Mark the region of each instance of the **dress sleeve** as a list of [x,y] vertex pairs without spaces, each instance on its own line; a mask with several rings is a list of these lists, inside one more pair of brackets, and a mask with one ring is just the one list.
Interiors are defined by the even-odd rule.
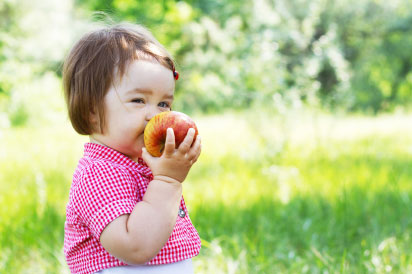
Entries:
[[81,180],[73,196],[73,203],[80,217],[95,237],[99,239],[102,232],[107,225],[119,216],[126,214],[130,214],[137,203],[137,184],[130,174],[120,166],[116,166],[110,163],[105,162],[101,163],[95,163],[85,169]]

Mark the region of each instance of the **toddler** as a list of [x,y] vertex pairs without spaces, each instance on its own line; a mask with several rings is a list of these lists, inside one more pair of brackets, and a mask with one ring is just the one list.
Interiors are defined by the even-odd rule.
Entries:
[[120,24],[87,33],[72,48],[65,62],[63,72],[63,83],[70,121],[77,133],[89,136],[90,141],[84,145],[84,153],[74,173],[66,211],[64,251],[71,273],[193,273],[191,258],[197,255],[200,249],[200,238],[189,217],[182,195],[182,184],[192,166],[199,157],[201,149],[201,137],[194,138],[194,129],[189,130],[183,143],[176,149],[173,130],[168,128],[164,151],[161,157],[152,157],[144,148],[143,133],[146,125],[153,116],[161,112],[171,110],[174,96],[175,82],[178,77],[172,58],[160,43],[143,27],[130,24]]

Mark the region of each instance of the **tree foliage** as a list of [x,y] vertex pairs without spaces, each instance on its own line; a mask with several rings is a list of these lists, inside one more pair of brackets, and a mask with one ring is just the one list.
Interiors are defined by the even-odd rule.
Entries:
[[72,14],[72,7],[69,0],[54,1],[50,0],[35,1],[27,0],[0,0],[0,128],[11,126],[23,126],[28,124],[41,125],[50,121],[62,121],[64,116],[56,113],[64,113],[64,106],[62,97],[60,81],[61,75],[61,65],[65,52],[73,39],[75,30],[85,28],[79,27],[81,20],[75,18]]
[[[188,112],[217,112],[227,109],[241,109],[253,107],[265,107],[280,112],[305,105],[339,110],[375,113],[394,110],[397,106],[410,107],[412,100],[412,0],[249,0],[240,1],[228,0],[189,0],[185,1],[169,0],[156,1],[148,0],[68,0],[56,1],[2,0],[0,7],[0,127],[6,115],[13,125],[24,124],[36,113],[41,113],[44,108],[42,104],[36,109],[32,101],[46,93],[30,91],[34,87],[40,90],[45,83],[52,91],[61,77],[61,63],[70,46],[81,33],[90,28],[94,21],[104,20],[106,14],[115,21],[130,21],[147,26],[175,57],[182,80],[178,80],[176,108]],[[54,108],[63,108],[57,104]]]
[[303,103],[326,107],[377,112],[391,110],[398,105],[407,106],[411,103],[412,21],[412,0],[387,1],[321,0],[308,1],[300,0],[268,0],[224,1],[220,0],[202,1],[198,0],[178,1],[87,0],[79,1],[79,5],[92,11],[104,11],[120,20],[127,20],[147,25],[175,56],[182,70],[183,80],[179,87],[181,107],[187,110],[218,111],[224,108],[245,108],[254,105],[278,106],[276,108],[298,106]]

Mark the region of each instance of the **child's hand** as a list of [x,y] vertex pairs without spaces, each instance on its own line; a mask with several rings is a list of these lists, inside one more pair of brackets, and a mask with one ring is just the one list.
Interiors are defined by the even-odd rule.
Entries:
[[168,128],[167,133],[164,151],[161,157],[154,157],[149,154],[145,148],[142,149],[142,155],[143,159],[151,169],[155,179],[157,179],[169,182],[183,182],[187,175],[191,167],[197,160],[201,151],[201,137],[198,135],[195,142],[193,142],[195,132],[194,128],[190,128],[184,140],[176,150],[175,147],[175,138],[173,130],[174,129]]

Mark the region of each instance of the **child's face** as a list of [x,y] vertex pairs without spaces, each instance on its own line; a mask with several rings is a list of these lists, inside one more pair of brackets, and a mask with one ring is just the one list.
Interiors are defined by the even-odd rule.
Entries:
[[170,110],[173,100],[175,84],[172,71],[154,61],[135,60],[129,65],[125,73],[121,79],[115,78],[114,84],[110,88],[106,95],[104,100],[105,114],[105,122],[104,134],[95,133],[90,136],[91,141],[99,143],[112,148],[120,152],[136,161],[141,155],[141,151],[144,146],[143,132],[148,121],[155,115],[161,112]]

